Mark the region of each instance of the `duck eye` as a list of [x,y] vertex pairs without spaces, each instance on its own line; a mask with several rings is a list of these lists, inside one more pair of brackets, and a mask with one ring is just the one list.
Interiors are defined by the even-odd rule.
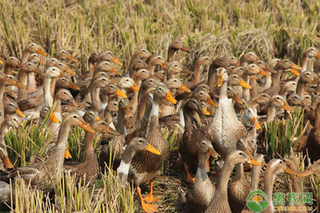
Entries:
[[241,151],[239,154],[240,156],[244,154],[242,153]]
[[77,118],[76,114],[75,116],[74,114],[73,118]]

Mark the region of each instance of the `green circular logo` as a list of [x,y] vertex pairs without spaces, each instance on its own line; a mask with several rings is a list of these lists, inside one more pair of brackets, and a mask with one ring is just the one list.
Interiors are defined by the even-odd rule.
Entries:
[[266,210],[266,209],[268,205],[268,197],[266,193],[260,190],[256,190],[254,191],[253,191],[248,195],[246,199],[247,201],[246,203],[248,208],[252,211],[258,213],[262,212],[262,211]]

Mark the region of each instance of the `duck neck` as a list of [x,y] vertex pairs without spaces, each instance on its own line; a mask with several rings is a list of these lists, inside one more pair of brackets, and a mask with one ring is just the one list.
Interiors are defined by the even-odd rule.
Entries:
[[261,166],[253,166],[251,177],[251,191],[253,191],[258,189],[259,178],[261,169]]
[[126,125],[125,114],[124,109],[120,109],[118,113],[118,117],[117,130],[116,128],[117,132],[119,132],[121,134],[125,135],[126,137],[127,133]]
[[273,191],[273,187],[275,175],[273,173],[270,169],[268,170],[267,168],[266,172],[264,180],[265,180],[264,183],[265,188],[264,189],[265,192],[269,198],[269,203],[273,202],[272,201],[272,199],[271,199],[273,195],[272,196]]
[[169,47],[168,51],[167,62],[172,62],[173,61],[173,57],[175,52],[175,50],[170,47]]
[[307,55],[308,54],[303,54],[303,57],[301,63],[302,71],[303,71],[307,70],[308,66],[309,58]]
[[250,97],[254,97],[258,95],[258,91],[257,80],[254,78],[252,78],[251,81],[251,85],[252,89],[248,91],[250,91]]
[[[250,99],[250,93],[249,89],[245,88],[243,88],[243,98],[247,101],[251,100]],[[250,76],[251,77],[250,75],[246,75],[245,77],[245,81],[249,86],[250,84],[250,78],[251,80]]]
[[296,176],[297,175],[290,175],[291,177],[292,187],[292,191],[296,193],[301,193],[302,191],[302,183],[301,178]]
[[227,93],[227,88],[228,86],[227,81],[224,81],[220,89],[220,100],[224,98],[228,98]]
[[235,176],[233,181],[238,181],[244,178],[244,169],[243,164],[237,164],[236,167],[236,171]]
[[271,87],[272,83],[272,78],[273,74],[265,77],[265,82],[263,86],[263,87],[258,90],[259,92],[263,92]]
[[145,106],[144,114],[142,118],[140,123],[138,121],[138,125],[140,124],[140,135],[138,136],[142,137],[146,137],[145,136],[148,131],[148,127],[150,119],[150,117],[153,105],[150,101],[146,101]]
[[9,74],[11,75],[12,73],[12,66],[10,64],[6,63],[4,67],[4,72],[6,75]]
[[198,62],[196,62],[193,70],[194,74],[193,75],[193,85],[196,85],[200,83],[201,79],[201,64]]
[[279,94],[281,96],[285,99],[286,99],[288,93],[287,88],[283,87],[281,87]]
[[158,117],[159,119],[159,100],[158,102],[156,95],[153,100],[150,117],[151,118],[150,125],[150,129],[149,133],[150,132],[154,130],[158,130],[159,121]]
[[145,95],[141,95],[141,99],[138,106],[138,112],[137,119],[137,123],[141,123],[140,122],[142,119],[145,113],[146,108],[147,104],[147,100],[146,93]]
[[180,110],[179,113],[180,123],[183,129],[184,128],[185,128],[186,125],[185,120],[184,110]]
[[[20,68],[18,75],[18,79],[21,84],[27,87],[28,82],[27,73],[28,72],[26,72],[21,69]],[[27,89],[23,89],[19,88],[18,93],[18,100],[17,100],[18,102],[26,99],[27,97]]]
[[96,110],[99,114],[100,112],[101,102],[99,93],[100,93],[101,88],[99,87],[94,87],[90,90],[91,100],[92,98],[92,103],[94,110]]
[[31,92],[35,91],[37,87],[36,85],[35,74],[34,72],[29,72],[28,75],[28,90]]
[[154,76],[154,73],[156,65],[154,64],[155,63],[149,62],[146,69],[149,71],[151,76]]
[[84,161],[92,160],[96,160],[94,152],[93,143],[95,136],[96,135],[87,131],[85,132],[84,147]]
[[198,153],[199,159],[199,163],[197,169],[196,175],[196,179],[200,179],[200,177],[202,181],[205,181],[208,177],[206,169],[206,160],[207,156],[206,154],[202,154]]
[[123,154],[122,155],[121,159],[124,163],[129,164],[130,164],[137,151],[134,148],[134,146],[129,146],[131,145],[127,146]]
[[218,179],[217,191],[216,193],[220,195],[222,197],[226,197],[227,200],[227,193],[228,181],[232,172],[233,168],[234,170],[234,165],[232,165],[228,162],[226,161],[221,172],[219,180]]
[[48,162],[53,165],[57,168],[62,171],[63,164],[64,160],[64,156],[66,147],[68,140],[68,136],[71,128],[70,125],[67,124],[67,122],[63,122],[59,131],[57,142],[54,149],[53,153],[48,157],[47,162]]
[[276,113],[276,108],[274,106],[273,107],[271,103],[269,103],[267,113],[267,120],[269,121],[273,120],[274,117],[275,119]]
[[50,91],[51,96],[54,96],[56,91],[56,84],[58,79],[57,78],[53,78],[52,80],[51,78]]
[[62,101],[58,98],[55,98],[56,105],[53,111],[53,112],[58,113],[62,113],[61,102]]
[[136,111],[138,103],[138,96],[139,92],[135,90],[134,89],[132,98],[130,102],[130,106],[131,106],[134,112]]
[[52,107],[53,101],[53,100],[50,89],[52,79],[47,77],[44,77],[43,87],[44,95],[44,100],[45,106],[47,106]]
[[298,96],[303,97],[303,95],[305,88],[305,83],[303,83],[300,79],[298,82],[296,91],[297,95],[300,95]]
[[87,75],[86,74],[86,78],[92,78],[94,74],[95,68],[94,64],[90,62],[89,65],[89,71]]
[[278,85],[279,85],[280,81],[280,78],[283,72],[283,70],[281,69],[276,71],[278,72],[273,74],[272,75],[272,84],[273,86]]

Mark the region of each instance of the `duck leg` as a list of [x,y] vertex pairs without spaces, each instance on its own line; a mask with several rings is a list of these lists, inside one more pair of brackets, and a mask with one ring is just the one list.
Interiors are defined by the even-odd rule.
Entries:
[[190,172],[189,172],[187,163],[184,163],[184,167],[187,175],[187,182],[192,183],[194,183],[195,182],[195,178],[192,178]]
[[141,205],[142,210],[147,213],[159,212],[158,211],[158,209],[156,205],[148,204],[145,203],[143,199],[141,194],[141,190],[139,186],[137,186],[136,190],[138,194]]
[[159,199],[154,196],[153,195],[153,188],[154,180],[151,180],[150,183],[150,191],[149,193],[143,200],[149,203],[156,202],[160,202],[160,199]]

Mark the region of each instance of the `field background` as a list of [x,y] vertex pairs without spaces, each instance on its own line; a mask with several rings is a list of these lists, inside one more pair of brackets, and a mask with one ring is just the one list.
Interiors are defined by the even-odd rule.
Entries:
[[[87,69],[87,59],[92,52],[112,51],[124,64],[122,72],[126,70],[133,52],[142,47],[147,48],[149,51],[166,57],[169,44],[176,39],[184,42],[193,51],[189,54],[179,53],[174,57],[185,65],[186,77],[189,77],[195,57],[207,55],[212,59],[217,57],[229,55],[240,57],[246,52],[253,51],[265,61],[273,57],[288,58],[299,64],[304,50],[308,47],[313,46],[320,48],[320,0],[246,0],[192,0],[183,0],[161,1],[150,0],[142,1],[130,0],[126,1],[114,0],[78,0],[53,1],[29,0],[12,1],[0,0],[0,56],[4,59],[11,55],[21,57],[23,48],[30,42],[39,43],[52,57],[61,49],[67,49],[80,61],[71,67],[79,72]],[[118,186],[112,172],[108,172],[93,188],[88,186],[75,186],[71,178],[67,178],[66,185],[57,186],[56,206],[52,204],[49,199],[41,203],[43,195],[37,191],[31,191],[22,185],[16,188],[17,194],[15,212],[61,212],[84,211],[101,212],[128,212],[139,211],[139,205],[134,204],[133,193],[131,188],[123,189]],[[33,154],[44,155],[42,145],[46,143],[47,138],[40,134],[33,134],[43,131],[37,126],[32,126],[10,132],[6,139],[13,150],[8,151],[15,161],[16,165],[24,165],[29,163]],[[163,200],[160,210],[174,213],[178,187],[187,188],[185,183],[179,180],[184,176],[177,178],[177,173],[165,169],[165,175],[161,176],[156,184],[155,194]],[[75,158],[82,156],[80,142],[83,137],[83,132],[76,128],[69,137],[71,151]],[[319,193],[319,178],[307,183],[314,193]],[[284,137],[283,142],[287,148],[280,151],[284,154],[290,150],[290,140]],[[275,187],[284,188],[288,180],[278,179]],[[288,125],[292,127],[298,123],[275,123],[269,125]],[[274,156],[278,152],[274,146],[268,156]],[[281,132],[270,132],[274,140],[277,134],[282,136]],[[35,198],[35,202],[30,205],[31,198]],[[176,138],[170,137],[172,145]],[[289,135],[300,135],[296,132]],[[172,133],[164,132],[166,136]],[[171,146],[171,151],[177,148]],[[299,115],[293,119],[299,119]]]

